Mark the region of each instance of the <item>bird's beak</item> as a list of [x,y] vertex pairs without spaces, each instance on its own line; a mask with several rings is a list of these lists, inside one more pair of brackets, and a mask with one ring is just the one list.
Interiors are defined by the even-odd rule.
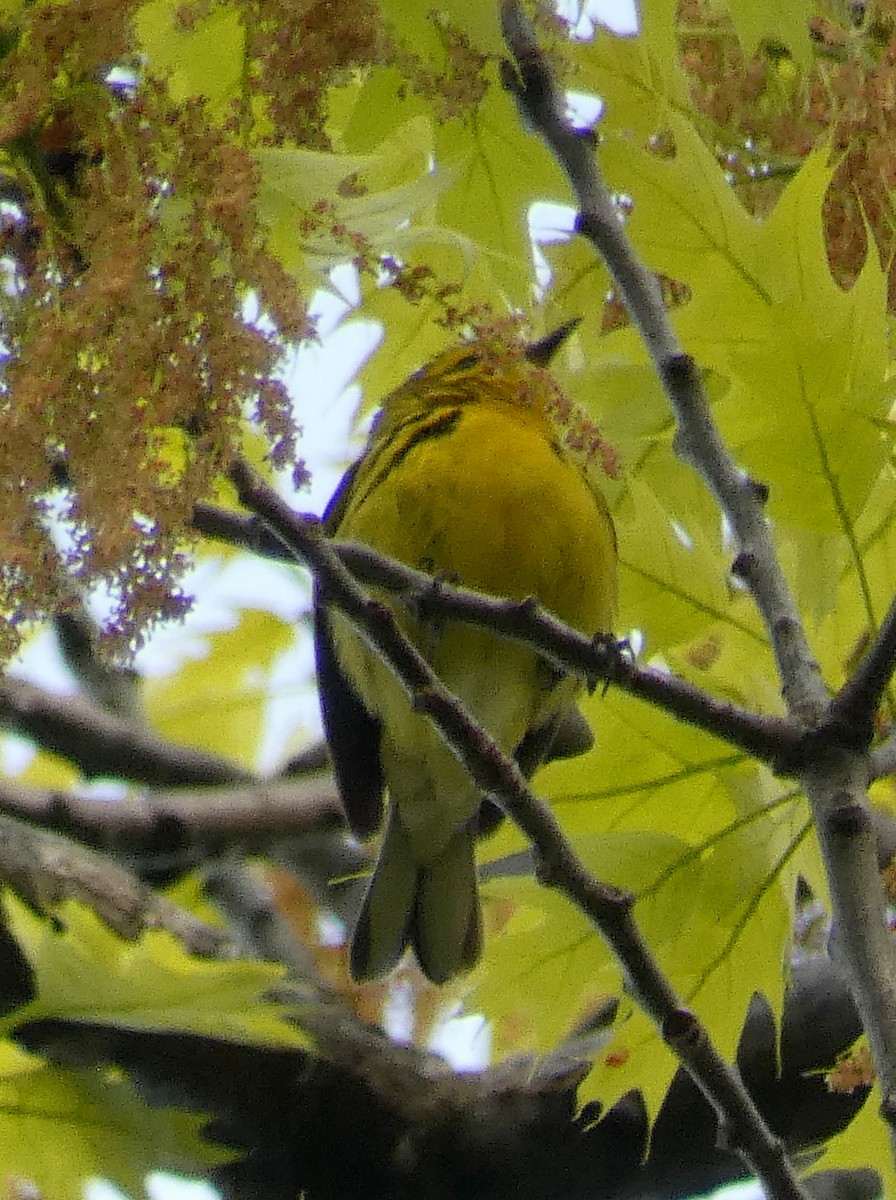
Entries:
[[538,366],[546,366],[551,360],[556,352],[581,322],[582,318],[576,317],[560,326],[542,338],[528,345],[525,352],[527,360]]

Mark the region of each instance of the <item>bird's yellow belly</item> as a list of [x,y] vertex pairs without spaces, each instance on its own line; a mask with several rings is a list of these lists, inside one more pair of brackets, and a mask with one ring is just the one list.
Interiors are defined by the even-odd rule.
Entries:
[[[518,599],[533,596],[563,620],[588,634],[610,628],[615,604],[615,543],[609,516],[575,464],[560,457],[540,429],[508,418],[498,407],[470,405],[448,432],[418,441],[390,466],[387,483],[371,489],[341,519],[338,537],[363,542],[411,566],[490,594]],[[383,763],[387,779],[402,772],[402,819],[421,855],[436,854],[458,825],[476,813],[478,791],[425,717],[413,712],[403,686],[339,616],[334,617],[335,649],[342,668],[383,724]],[[513,750],[528,729],[572,703],[577,687],[575,680],[560,680],[532,650],[468,625],[420,622],[399,602],[388,597],[404,628],[442,680],[507,753]]]

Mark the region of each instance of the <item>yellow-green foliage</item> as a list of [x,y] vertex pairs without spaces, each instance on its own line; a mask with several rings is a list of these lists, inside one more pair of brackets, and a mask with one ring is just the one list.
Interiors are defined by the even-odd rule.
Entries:
[[37,998],[3,1022],[0,1031],[0,1163],[7,1176],[31,1179],[43,1193],[74,1199],[81,1196],[85,1179],[102,1174],[138,1195],[147,1172],[160,1169],[195,1173],[223,1155],[200,1140],[201,1119],[172,1109],[148,1107],[118,1070],[63,1070],[24,1053],[8,1036],[23,1021],[51,1017],[140,1030],[180,1030],[228,1040],[297,1046],[305,1043],[281,1006],[266,1001],[264,993],[283,979],[284,969],[268,963],[202,961],[188,956],[169,933],[149,930],[134,942],[123,942],[86,909],[72,902],[60,906],[57,925],[40,918],[9,894],[4,902],[4,921],[22,949],[34,974]]
[[[185,525],[243,440],[242,411],[260,416],[276,463],[297,466],[301,448],[273,369],[282,340],[308,336],[306,301],[334,263],[354,259],[362,275],[361,315],[384,322],[386,348],[362,372],[371,405],[483,313],[532,308],[534,276],[525,216],[532,201],[570,198],[549,153],[527,132],[498,80],[498,12],[481,0],[448,0],[434,14],[413,0],[364,0],[348,5],[230,0],[23,4],[0,4],[0,169],[32,223],[10,238],[20,292],[4,301],[4,337],[9,349],[0,421],[0,650],[13,651],[21,623],[49,611],[66,590],[41,516],[51,495],[63,499],[76,534],[65,564],[84,583],[106,580],[120,599],[118,627],[133,639],[157,616],[178,612]],[[822,671],[835,687],[891,600],[896,575],[890,338],[893,301],[893,28],[882,19],[841,27],[824,4],[645,0],[641,37],[566,41],[547,15],[538,28],[568,88],[604,97],[598,157],[625,206],[635,248],[664,279],[680,338],[705,372],[716,415],[740,463],[770,488],[769,518]],[[729,1054],[754,989],[780,1004],[796,874],[824,893],[804,800],[763,767],[613,691],[590,702],[597,748],[537,778],[591,868],[637,894],[636,914],[676,986]],[[557,373],[622,456],[621,478],[607,485],[620,537],[621,631],[639,630],[647,653],[721,696],[769,713],[782,708],[771,655],[751,602],[729,579],[731,548],[704,485],[674,454],[672,420],[638,339],[607,295],[608,278],[585,245],[547,247],[555,282],[535,325],[585,317]],[[501,1050],[549,1049],[601,995],[620,992],[620,972],[580,917],[532,882],[495,877],[488,886],[495,927],[471,997],[494,1021]],[[638,1085],[655,1112],[675,1063],[626,999],[608,1046],[581,1093],[608,1101]],[[82,159],[65,180],[49,175],[41,137],[65,134]],[[117,95],[97,79],[115,62],[138,70],[135,94]],[[253,289],[279,331],[272,335],[242,321],[242,304]],[[837,1144],[837,1163],[869,1161],[857,1133]],[[492,860],[522,844],[506,829],[483,849]],[[236,755],[253,762],[258,713]],[[184,722],[179,737],[211,745],[209,732]],[[252,618],[234,644],[255,646],[260,622]],[[186,673],[194,695],[207,686],[203,666]]]

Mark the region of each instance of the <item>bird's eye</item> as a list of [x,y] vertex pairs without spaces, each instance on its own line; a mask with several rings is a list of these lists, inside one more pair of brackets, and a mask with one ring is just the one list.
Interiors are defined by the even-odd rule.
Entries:
[[452,373],[459,373],[476,367],[480,360],[479,354],[469,354],[457,361],[451,369]]

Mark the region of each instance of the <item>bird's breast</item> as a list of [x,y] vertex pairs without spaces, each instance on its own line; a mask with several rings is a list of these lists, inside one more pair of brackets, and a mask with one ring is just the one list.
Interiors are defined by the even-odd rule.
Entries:
[[458,409],[456,419],[415,437],[413,429],[405,432],[406,443],[377,487],[365,493],[362,504],[349,505],[337,534],[341,538],[361,541],[410,565],[492,595],[521,599],[533,595],[563,620],[588,633],[610,628],[615,607],[615,540],[611,521],[603,500],[591,489],[577,463],[562,453],[538,423],[516,419],[507,406],[468,404]]

